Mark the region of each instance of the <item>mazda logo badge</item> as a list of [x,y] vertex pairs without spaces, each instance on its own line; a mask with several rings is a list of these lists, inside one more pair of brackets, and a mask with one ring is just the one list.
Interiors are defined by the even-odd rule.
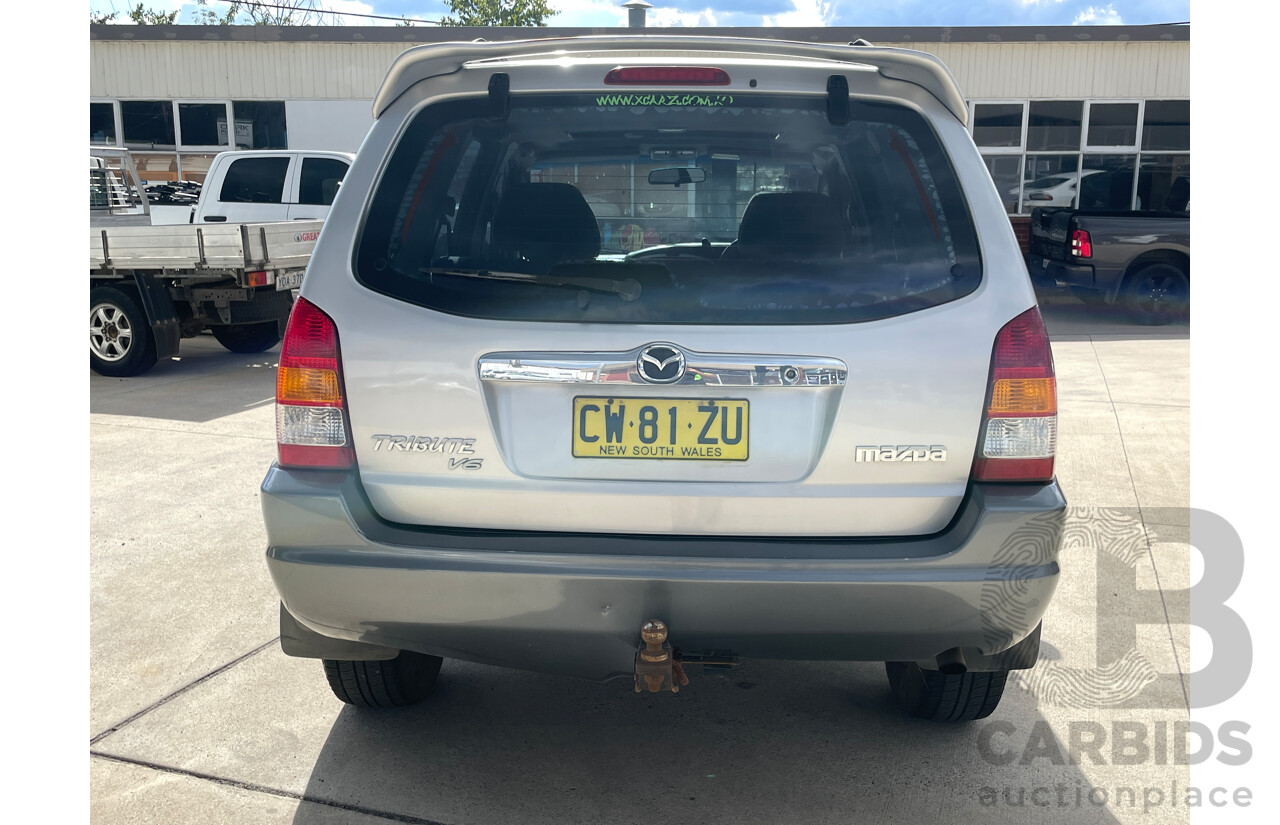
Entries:
[[645,381],[658,384],[668,384],[677,382],[685,373],[686,361],[683,352],[673,345],[665,343],[656,343],[646,346],[641,350],[637,363],[638,372]]

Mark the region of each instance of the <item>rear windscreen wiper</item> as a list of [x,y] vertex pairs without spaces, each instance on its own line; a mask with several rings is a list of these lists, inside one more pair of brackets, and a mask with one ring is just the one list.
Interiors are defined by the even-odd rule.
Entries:
[[621,281],[603,278],[579,277],[566,277],[554,275],[541,275],[498,270],[459,268],[423,268],[422,271],[432,276],[441,276],[498,280],[533,284],[542,286],[567,287],[616,294],[625,302],[632,302],[639,298],[642,290],[641,284],[637,281],[629,278]]

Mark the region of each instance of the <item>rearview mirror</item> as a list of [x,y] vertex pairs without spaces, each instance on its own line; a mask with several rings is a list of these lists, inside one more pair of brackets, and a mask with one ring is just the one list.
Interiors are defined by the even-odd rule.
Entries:
[[678,187],[685,184],[703,182],[706,178],[706,171],[695,167],[691,168],[679,167],[658,169],[649,172],[647,179],[649,184],[657,186],[664,185],[670,185]]

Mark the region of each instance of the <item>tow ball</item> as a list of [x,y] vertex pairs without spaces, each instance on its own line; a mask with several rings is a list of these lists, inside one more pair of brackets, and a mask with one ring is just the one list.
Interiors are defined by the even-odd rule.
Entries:
[[678,693],[680,686],[689,685],[689,679],[685,673],[678,655],[667,642],[668,629],[664,622],[657,620],[649,620],[639,629],[642,642],[637,651],[635,662],[634,689],[637,694],[646,689],[650,692],[658,692],[668,689],[673,693]]

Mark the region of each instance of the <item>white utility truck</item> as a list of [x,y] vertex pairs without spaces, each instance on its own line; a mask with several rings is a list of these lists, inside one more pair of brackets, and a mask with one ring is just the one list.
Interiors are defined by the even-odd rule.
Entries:
[[143,374],[159,360],[177,354],[180,340],[208,329],[224,347],[236,353],[261,352],[277,344],[327,212],[353,156],[343,153],[284,151],[225,152],[214,157],[199,198],[186,222],[153,225],[154,216],[142,181],[128,149],[90,148],[90,234],[89,243],[91,295],[90,338],[91,369],[103,375],[122,377]]

